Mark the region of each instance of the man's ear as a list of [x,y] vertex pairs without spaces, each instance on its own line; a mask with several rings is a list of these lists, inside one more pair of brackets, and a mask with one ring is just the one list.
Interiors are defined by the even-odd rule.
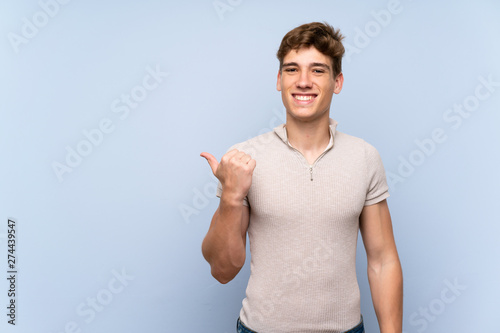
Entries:
[[343,85],[344,79],[342,71],[341,73],[339,73],[335,79],[335,83],[334,92],[335,94],[339,94],[341,92]]
[[278,91],[281,91],[281,68],[278,72],[277,79],[277,85],[276,87]]

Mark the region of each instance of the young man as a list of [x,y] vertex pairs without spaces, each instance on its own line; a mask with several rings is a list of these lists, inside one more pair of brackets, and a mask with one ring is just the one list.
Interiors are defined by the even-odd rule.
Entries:
[[249,236],[251,256],[251,272],[246,294],[237,324],[238,332],[280,333],[291,332],[311,333],[320,332],[365,332],[360,311],[360,296],[355,267],[357,234],[360,229],[367,255],[369,285],[381,333],[402,333],[402,273],[393,235],[390,215],[386,200],[389,195],[382,162],[377,151],[365,141],[337,131],[337,122],[329,117],[332,95],[340,93],[343,83],[341,61],[344,51],[341,32],[324,23],[312,23],[297,27],[285,35],[277,54],[280,64],[277,80],[277,90],[281,92],[283,103],[286,109],[286,123],[267,133],[232,147],[219,162],[211,154],[203,153],[219,182],[220,203],[202,245],[203,256],[210,263],[212,275],[221,283],[227,283],[235,277],[245,262],[247,231]]

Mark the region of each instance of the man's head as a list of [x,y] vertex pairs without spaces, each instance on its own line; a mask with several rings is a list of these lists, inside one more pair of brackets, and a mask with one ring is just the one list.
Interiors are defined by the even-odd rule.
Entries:
[[285,35],[277,54],[280,64],[277,79],[277,90],[281,92],[282,100],[287,112],[287,122],[292,119],[303,122],[318,121],[328,123],[329,113],[333,95],[340,93],[343,85],[343,75],[341,71],[341,60],[344,50],[341,41],[343,36],[329,25],[320,23],[311,23],[297,27]]
[[332,63],[333,74],[335,78],[342,70],[341,60],[345,52],[344,46],[342,44],[342,39],[345,37],[341,35],[339,30],[336,30],[331,26],[326,23],[313,22],[313,23],[304,24],[288,32],[284,37],[277,53],[277,57],[280,62],[280,71],[282,70],[283,60],[288,53],[293,50],[297,51],[302,48],[308,48],[312,46],[322,53],[330,58]]

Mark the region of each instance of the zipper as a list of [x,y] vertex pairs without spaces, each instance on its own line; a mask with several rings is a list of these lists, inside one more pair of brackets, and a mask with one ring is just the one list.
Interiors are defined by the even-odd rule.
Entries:
[[290,148],[291,148],[301,155],[302,157],[306,162],[308,166],[310,175],[310,181],[313,181],[313,169],[321,158],[331,149],[333,148],[333,146],[326,150],[320,155],[318,157],[311,166],[307,161],[307,160],[301,152],[295,148],[290,146]]

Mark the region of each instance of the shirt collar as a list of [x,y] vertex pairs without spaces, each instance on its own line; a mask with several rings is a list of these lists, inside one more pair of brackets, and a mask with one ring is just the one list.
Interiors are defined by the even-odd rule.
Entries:
[[[336,128],[338,124],[338,122],[331,118],[329,119],[330,139],[329,144],[325,150],[327,150],[333,147],[334,141],[334,137],[336,132]],[[282,141],[291,147],[292,147],[288,140],[285,124],[282,124],[274,128],[274,132],[279,136]]]

